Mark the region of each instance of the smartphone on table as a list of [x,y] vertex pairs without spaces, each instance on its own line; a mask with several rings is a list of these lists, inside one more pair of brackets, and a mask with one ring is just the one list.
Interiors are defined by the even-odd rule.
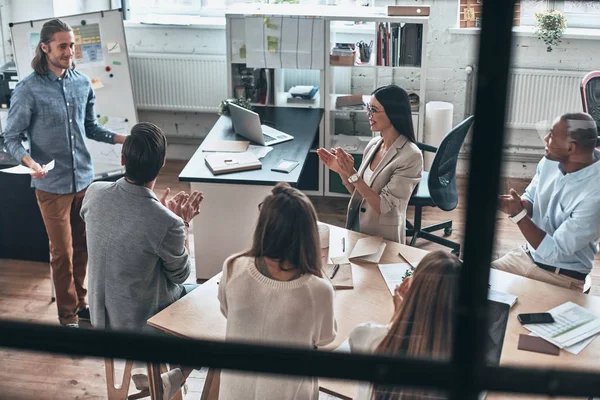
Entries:
[[550,313],[529,313],[527,314],[518,314],[518,319],[521,324],[538,324],[551,323],[555,322],[554,319]]

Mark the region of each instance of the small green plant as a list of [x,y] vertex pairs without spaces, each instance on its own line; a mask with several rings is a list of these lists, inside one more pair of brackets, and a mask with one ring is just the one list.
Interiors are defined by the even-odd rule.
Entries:
[[251,110],[252,108],[252,104],[250,100],[242,97],[239,97],[241,98],[223,100],[220,105],[219,108],[218,114],[220,115],[224,115],[228,116],[230,115],[229,104],[232,103],[244,108]]
[[547,10],[544,12],[535,13],[535,18],[537,22],[536,34],[547,46],[547,52],[551,52],[561,41],[560,40],[566,27],[566,20],[564,15],[562,12],[555,10]]

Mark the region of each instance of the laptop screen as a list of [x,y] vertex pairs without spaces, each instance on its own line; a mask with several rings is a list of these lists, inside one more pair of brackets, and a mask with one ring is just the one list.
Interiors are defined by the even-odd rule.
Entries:
[[485,344],[486,362],[489,365],[498,365],[500,360],[510,309],[508,304],[488,300],[488,326],[487,339]]

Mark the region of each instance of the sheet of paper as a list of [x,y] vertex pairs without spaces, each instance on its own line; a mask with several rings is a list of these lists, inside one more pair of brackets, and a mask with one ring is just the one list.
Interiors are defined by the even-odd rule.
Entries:
[[[571,346],[562,349],[572,354],[577,355],[588,345],[596,338],[600,335],[597,334]],[[530,336],[539,336],[534,333],[532,332],[531,331]]]
[[108,129],[116,133],[127,135],[129,132],[128,127],[128,123],[125,118],[109,116],[104,116],[99,119],[99,123]]
[[267,146],[249,145],[247,151],[253,153],[256,157],[260,159],[265,157],[269,152],[273,150],[273,147]]
[[265,36],[264,31],[266,28],[264,22],[264,18],[259,16],[249,17],[245,18],[246,57],[246,66],[252,68],[266,68],[266,61]]
[[380,237],[376,237],[371,236],[362,238],[357,241],[349,257],[350,259],[364,256],[373,254],[377,252],[379,246],[383,239]]
[[401,284],[407,271],[413,268],[407,263],[396,263],[394,264],[379,264],[378,267],[390,292],[393,297],[394,291],[396,286]]
[[101,80],[97,78],[93,78],[91,81],[93,90],[97,90],[103,88],[104,86]]
[[567,302],[548,311],[554,318],[555,322],[548,324],[532,324],[524,325],[525,328],[561,348],[569,347],[578,343],[600,332],[600,318],[588,310],[572,302]]
[[265,50],[264,56],[267,68],[282,68],[282,61],[280,55],[280,48],[281,26],[282,17],[272,16],[268,18],[268,22],[264,23],[264,42]]
[[280,52],[281,68],[297,68],[297,47],[299,42],[298,37],[299,34],[298,29],[298,17],[283,17],[281,20],[280,47]]
[[116,53],[120,53],[121,51],[120,45],[118,42],[114,41],[111,41],[107,42],[106,46],[109,54]]
[[376,263],[380,260],[383,253],[385,249],[386,244],[381,237],[366,237],[358,240],[355,245],[349,257],[351,259],[355,258],[359,258],[364,261]]
[[350,264],[350,261],[347,256],[343,255],[341,256],[335,257],[331,257],[330,259],[332,264]]
[[507,304],[511,307],[512,307],[517,300],[517,296],[508,293],[497,291],[489,288],[488,293],[488,300],[490,300]]
[[105,63],[104,62],[102,45],[99,24],[97,23],[71,27],[75,38],[74,59],[78,69],[90,68],[93,67],[103,67]]
[[[31,174],[35,172],[34,170],[30,168],[23,165],[18,165],[18,166],[6,168],[4,169],[0,169],[0,172],[8,173],[13,174]],[[47,164],[45,170],[47,171],[51,171],[55,166],[55,161],[53,160]]]

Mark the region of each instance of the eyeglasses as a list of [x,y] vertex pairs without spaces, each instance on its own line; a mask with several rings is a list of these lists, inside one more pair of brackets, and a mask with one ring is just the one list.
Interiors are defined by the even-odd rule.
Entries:
[[366,108],[366,112],[368,116],[372,115],[380,111],[381,110],[379,110],[371,105],[370,103],[367,103]]

